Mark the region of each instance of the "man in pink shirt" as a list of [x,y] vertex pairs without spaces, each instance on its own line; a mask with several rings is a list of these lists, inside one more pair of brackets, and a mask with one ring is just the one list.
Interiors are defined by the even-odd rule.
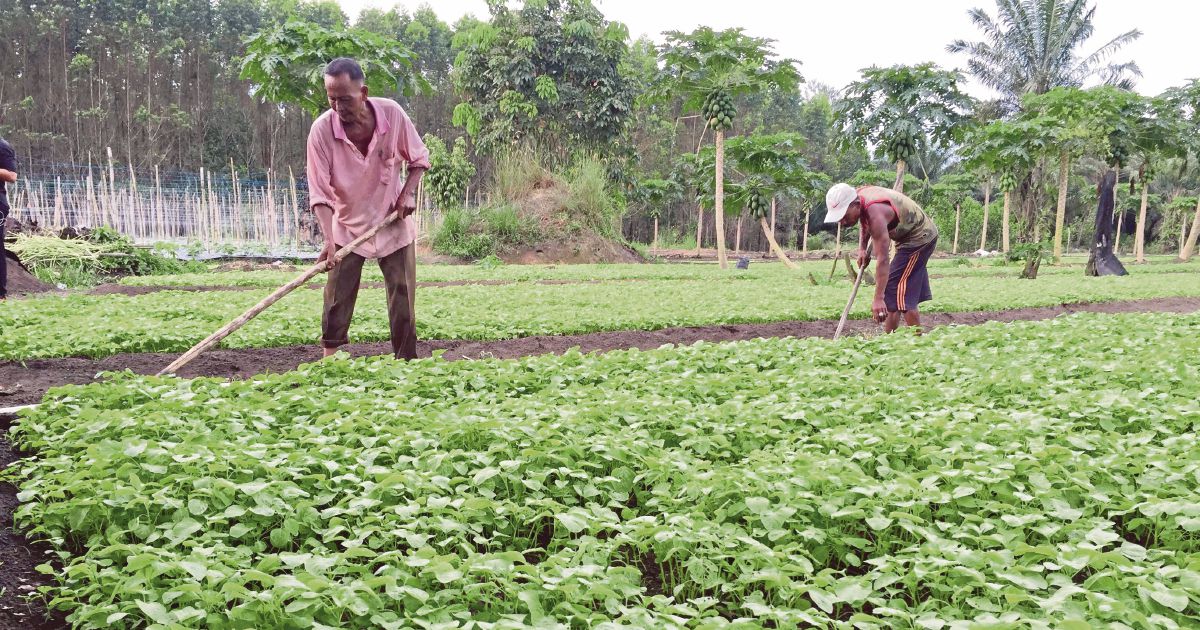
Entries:
[[[341,58],[331,61],[325,69],[324,81],[330,108],[313,122],[307,142],[307,169],[310,203],[326,240],[319,259],[332,261],[334,253],[394,212],[404,217],[380,231],[335,265],[331,263],[324,295],[321,344],[327,357],[348,341],[348,332],[360,283],[362,266],[367,258],[377,259],[385,280],[392,347],[398,359],[416,359],[415,302],[415,223],[411,215],[416,210],[416,187],[429,164],[429,154],[410,119],[396,102],[386,98],[369,97],[361,67],[353,59]],[[407,175],[401,183],[403,166],[407,164]]]

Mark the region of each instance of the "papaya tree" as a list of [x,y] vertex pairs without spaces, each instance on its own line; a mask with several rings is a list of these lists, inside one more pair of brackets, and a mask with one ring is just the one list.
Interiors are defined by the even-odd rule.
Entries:
[[[1169,89],[1165,95],[1166,103],[1173,108],[1178,121],[1179,145],[1185,155],[1185,162],[1193,166],[1200,162],[1200,79],[1192,79],[1186,85]],[[1198,196],[1191,226],[1178,258],[1179,262],[1187,262],[1194,253],[1200,233],[1200,196]]]
[[1070,87],[1056,88],[1044,94],[1027,96],[1024,102],[1025,110],[1019,120],[1028,134],[1036,138],[1045,156],[1058,158],[1059,165],[1058,186],[1058,198],[1055,215],[1053,246],[1053,257],[1056,264],[1061,261],[1063,232],[1071,159],[1086,153],[1108,155],[1112,153],[1110,131],[1122,120],[1122,112],[1127,111],[1130,102],[1141,97],[1107,85],[1086,90]]
[[967,121],[965,113],[971,105],[971,98],[958,89],[962,76],[956,71],[941,70],[931,62],[914,66],[871,67],[862,71],[862,79],[852,83],[844,90],[835,110],[836,121],[841,131],[840,142],[844,147],[876,146],[877,154],[895,165],[896,173],[893,189],[902,192],[908,163],[920,152],[929,147],[947,147],[958,138]]
[[662,211],[665,206],[682,198],[683,192],[682,187],[676,180],[650,177],[635,181],[630,191],[630,200],[635,209],[640,210],[653,219],[653,234],[651,244],[651,248],[657,248],[659,240],[659,220],[662,215]]
[[771,250],[784,264],[791,268],[795,267],[778,244],[768,219],[769,213],[779,194],[811,197],[823,185],[825,180],[808,169],[801,150],[804,144],[803,136],[791,133],[744,136],[731,139],[728,147],[729,157],[736,175],[741,177],[735,197],[738,206],[745,208],[751,217],[758,221]]
[[685,111],[698,111],[714,133],[715,153],[713,199],[718,260],[720,268],[727,268],[723,214],[724,210],[725,134],[732,126],[737,114],[734,98],[772,88],[787,91],[793,90],[802,80],[793,59],[779,59],[773,50],[773,40],[748,36],[740,29],[715,30],[703,26],[688,34],[669,30],[660,53],[663,68],[656,91],[663,96],[682,95]]
[[962,148],[965,165],[968,170],[993,174],[997,178],[998,188],[1003,195],[1001,227],[1001,249],[1005,254],[1010,251],[1010,234],[1012,199],[1022,177],[1032,168],[1038,154],[1044,152],[1045,133],[1035,125],[1024,121],[1010,121],[998,120],[973,129],[967,136]]
[[[966,173],[957,173],[942,177],[939,181],[931,186],[931,192],[934,204],[954,208],[954,228],[951,249],[951,254],[957,254],[960,238],[960,231],[962,211],[962,202],[973,194],[975,186],[975,179],[973,175]],[[987,218],[985,213],[984,224],[985,231]]]
[[393,93],[409,95],[430,90],[429,83],[415,67],[416,55],[399,41],[361,29],[330,28],[297,20],[291,20],[283,24],[267,28],[250,37],[246,43],[246,52],[241,61],[240,77],[251,82],[251,93],[263,100],[279,104],[296,104],[315,117],[328,107],[322,77],[326,64],[338,57],[352,57],[362,66],[369,91],[379,95]]

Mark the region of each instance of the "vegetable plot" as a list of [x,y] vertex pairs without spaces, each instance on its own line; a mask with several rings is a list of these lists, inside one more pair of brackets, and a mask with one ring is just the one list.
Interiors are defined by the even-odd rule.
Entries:
[[519,361],[329,361],[243,383],[116,375],[111,383],[58,388],[12,431],[16,443],[37,453],[20,464],[19,526],[53,543],[66,565],[52,601],[82,627],[510,628],[529,627],[890,627],[1091,627],[1112,622],[1135,628],[1195,627],[1200,621],[1200,368],[1200,315],[1075,316],[1045,322],[938,329],[923,339],[900,334],[869,340],[771,340],[591,355],[542,356]]
[[[723,281],[685,280],[618,283],[548,285],[455,286],[420,290],[417,299],[417,332],[421,339],[497,340],[538,335],[582,334],[591,332],[838,318],[846,301],[847,285],[812,286],[787,275],[761,278],[733,276]],[[183,352],[259,301],[262,295],[251,291],[222,292],[161,292],[139,296],[72,296],[10,301],[0,313],[0,360],[69,356],[101,357],[124,352]],[[1032,282],[1011,278],[950,278],[934,281],[935,300],[922,311],[1002,310],[1029,307],[1161,297],[1200,296],[1200,274],[1171,274],[1099,278],[1049,276]],[[320,291],[296,291],[222,342],[224,348],[271,347],[317,343],[322,297]],[[350,337],[354,342],[381,341],[390,338],[382,288],[361,292]],[[871,301],[860,297],[851,316],[865,317]]]

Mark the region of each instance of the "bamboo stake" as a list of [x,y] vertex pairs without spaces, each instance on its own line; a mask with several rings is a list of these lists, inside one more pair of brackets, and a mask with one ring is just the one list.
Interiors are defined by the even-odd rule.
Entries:
[[289,178],[290,192],[292,211],[292,228],[295,240],[297,251],[300,245],[300,224],[298,198],[296,182],[292,168],[289,165]]
[[[328,270],[330,265],[329,261],[319,261],[299,276],[270,294],[250,309],[224,326],[196,345],[158,373],[158,375],[172,374],[193,360],[199,355],[244,325],[250,320],[295,289],[305,284],[313,277]],[[356,247],[376,235],[380,230],[394,222],[400,215],[396,213],[389,213],[383,221],[336,252],[332,264],[338,263]]]
[[111,226],[120,232],[120,226],[118,222],[116,203],[115,176],[115,171],[111,147],[106,147],[108,159],[108,188],[109,204],[108,204],[111,220]]

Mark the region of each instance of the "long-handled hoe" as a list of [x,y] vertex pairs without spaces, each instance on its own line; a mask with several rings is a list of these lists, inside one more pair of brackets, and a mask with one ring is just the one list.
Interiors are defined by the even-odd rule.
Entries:
[[[174,373],[232,333],[285,296],[317,275],[328,270],[329,266],[328,261],[321,261],[309,268],[296,278],[276,290],[245,312],[197,344],[157,374],[160,376]],[[401,215],[390,212],[384,220],[336,252],[333,257],[333,263],[339,262],[355,248],[376,235],[380,230],[394,222]],[[13,418],[22,410],[35,408],[36,403],[8,408],[0,408],[0,419]]]
[[858,291],[870,262],[871,251],[871,243],[869,239],[866,250],[867,260],[859,269],[850,296],[842,314],[832,339],[836,340],[840,337],[848,317],[850,311],[856,298]]

